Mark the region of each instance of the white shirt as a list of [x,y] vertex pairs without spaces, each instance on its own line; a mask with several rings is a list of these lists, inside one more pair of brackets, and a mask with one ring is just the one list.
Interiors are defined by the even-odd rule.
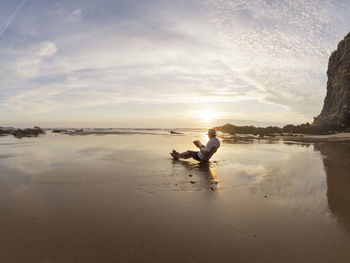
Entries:
[[212,137],[214,138],[211,138],[203,149],[203,150],[208,152],[208,154],[203,154],[200,150],[198,153],[198,157],[202,160],[209,160],[212,156],[217,150],[220,146],[220,142],[216,137]]

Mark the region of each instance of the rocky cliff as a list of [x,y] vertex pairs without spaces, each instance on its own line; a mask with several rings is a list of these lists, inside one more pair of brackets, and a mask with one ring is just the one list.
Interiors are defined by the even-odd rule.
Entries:
[[320,115],[314,119],[314,126],[324,129],[340,131],[341,130],[346,130],[350,129],[350,32],[338,45],[337,50],[332,53],[329,59],[327,74],[328,78],[327,87],[327,94],[324,101],[324,105]]

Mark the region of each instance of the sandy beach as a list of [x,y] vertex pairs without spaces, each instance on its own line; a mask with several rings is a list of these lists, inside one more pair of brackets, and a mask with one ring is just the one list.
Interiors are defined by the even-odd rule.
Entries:
[[312,143],[319,142],[345,142],[350,141],[350,133],[335,133],[337,134],[323,135],[305,135],[293,137],[287,137],[286,140],[301,141],[301,142],[304,141]]
[[60,134],[18,139],[11,136],[0,137],[0,262],[68,262],[261,262],[350,262],[350,241],[349,172],[350,142],[305,142],[256,140],[249,143],[223,143],[209,165],[200,165],[195,161],[173,161],[168,153],[173,149],[182,150],[195,149],[192,140],[199,139],[204,143],[207,136],[197,131],[178,135],[171,135],[164,132],[112,134],[77,136]]

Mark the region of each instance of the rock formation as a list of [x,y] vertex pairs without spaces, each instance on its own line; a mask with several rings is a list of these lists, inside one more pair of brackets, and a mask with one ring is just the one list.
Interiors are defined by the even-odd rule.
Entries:
[[11,135],[12,135],[18,138],[27,137],[31,137],[35,136],[36,137],[41,134],[44,134],[45,132],[44,130],[39,127],[34,127],[33,129],[29,128],[23,129],[18,129],[10,127],[0,127],[0,136]]
[[17,129],[12,133],[13,135],[14,136],[18,138],[27,137],[36,137],[40,134],[46,133],[39,127],[34,127],[33,129],[29,128],[23,129]]
[[337,50],[332,53],[329,59],[327,74],[328,78],[327,85],[327,94],[324,101],[324,105],[320,115],[314,119],[314,127],[335,131],[350,130],[350,32],[338,45]]

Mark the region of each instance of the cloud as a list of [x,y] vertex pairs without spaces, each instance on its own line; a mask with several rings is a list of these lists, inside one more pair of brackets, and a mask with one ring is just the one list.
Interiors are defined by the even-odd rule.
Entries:
[[13,12],[8,18],[5,22],[0,28],[0,36],[6,31],[11,24],[16,15],[20,8],[24,5],[27,0],[23,0],[15,9]]
[[231,58],[234,66],[241,68],[242,76],[247,82],[261,90],[266,101],[286,106],[294,111],[310,116],[316,115],[321,108],[325,91],[325,74],[329,56],[331,52],[346,33],[350,25],[346,13],[350,11],[348,5],[342,1],[319,1],[315,0],[301,1],[228,1],[214,0],[206,2],[211,12],[211,19],[216,23],[221,34],[229,43],[233,54]]
[[21,52],[22,54],[15,60],[14,65],[15,70],[17,74],[21,77],[28,78],[32,78],[40,75],[42,69],[45,65],[45,63],[49,63],[46,61],[51,57],[57,52],[57,48],[55,44],[47,41],[43,41],[29,47],[25,50]]
[[[327,60],[329,55],[350,25],[348,15],[349,7],[342,1],[322,1],[322,6],[317,0],[299,1],[227,1],[215,0],[197,1],[151,1],[146,5],[139,1],[105,1],[100,2],[98,9],[92,2],[56,3],[39,6],[42,17],[37,18],[32,14],[20,18],[12,36],[8,36],[7,42],[0,43],[0,56],[2,60],[0,67],[1,84],[0,106],[10,117],[36,116],[53,113],[79,111],[83,116],[91,109],[107,109],[103,114],[123,115],[116,110],[129,104],[129,114],[150,115],[158,109],[175,113],[178,107],[187,108],[211,107],[224,111],[223,115],[249,119],[253,116],[264,121],[284,121],[287,115],[289,120],[309,120],[320,111],[325,93]],[[158,105],[154,108],[135,112],[143,105]],[[30,36],[23,31],[36,32]]]
[[77,9],[73,11],[72,14],[72,15],[77,17],[81,16],[82,12],[81,9]]

